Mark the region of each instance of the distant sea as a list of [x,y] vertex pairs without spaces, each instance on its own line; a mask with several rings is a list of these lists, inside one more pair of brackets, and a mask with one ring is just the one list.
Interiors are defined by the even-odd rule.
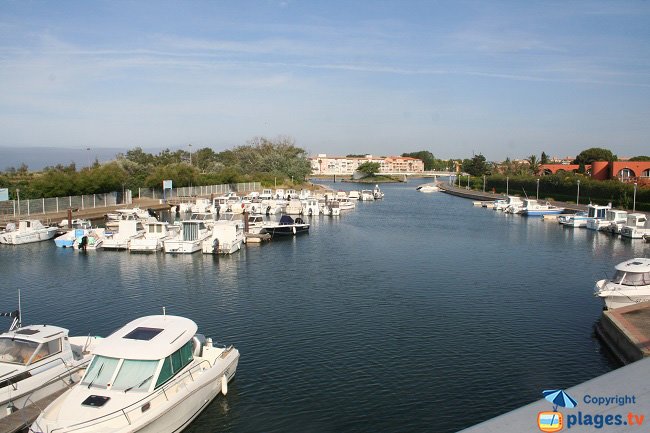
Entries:
[[[37,171],[42,169],[47,166],[54,166],[58,164],[68,165],[74,162],[78,168],[86,167],[92,164],[96,159],[101,163],[110,161],[115,159],[117,154],[126,152],[128,148],[84,148],[29,147],[0,147],[0,171],[4,171],[11,167],[19,168],[24,162],[31,171]],[[143,149],[147,152],[152,152],[157,153],[162,149]]]

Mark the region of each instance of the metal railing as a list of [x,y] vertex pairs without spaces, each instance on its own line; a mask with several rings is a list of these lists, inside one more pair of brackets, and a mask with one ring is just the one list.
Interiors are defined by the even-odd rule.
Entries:
[[244,183],[195,186],[175,188],[163,192],[163,189],[143,188],[138,188],[138,198],[167,199],[191,196],[198,196],[223,195],[229,192],[248,192],[261,190],[261,182],[248,182]]
[[71,208],[80,210],[113,206],[121,204],[131,204],[131,192],[127,190],[122,194],[115,192],[108,193],[77,196],[60,197],[20,200],[9,200],[4,202],[0,202],[0,219],[12,219],[50,213],[59,213]]

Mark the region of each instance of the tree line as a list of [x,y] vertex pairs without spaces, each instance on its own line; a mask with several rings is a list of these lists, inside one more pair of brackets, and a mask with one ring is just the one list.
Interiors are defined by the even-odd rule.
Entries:
[[97,160],[89,167],[77,171],[76,164],[50,166],[39,172],[30,172],[24,164],[18,169],[12,168],[0,173],[0,188],[9,188],[11,198],[16,198],[16,189],[20,190],[20,198],[33,198],[82,195],[142,188],[162,188],[162,180],[172,180],[174,187],[197,185],[226,184],[257,181],[266,186],[277,184],[302,183],[311,171],[306,151],[296,145],[295,141],[289,137],[268,138],[258,136],[245,144],[218,153],[208,147],[194,151],[166,149],[156,154],[148,153],[138,147],[117,155],[113,161],[100,164]]

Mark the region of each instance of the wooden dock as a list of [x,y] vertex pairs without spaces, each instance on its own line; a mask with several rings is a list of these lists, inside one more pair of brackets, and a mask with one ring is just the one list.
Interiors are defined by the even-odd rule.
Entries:
[[37,401],[30,405],[5,417],[0,419],[0,433],[8,433],[27,432],[30,426],[45,408],[68,389],[65,388],[47,397]]

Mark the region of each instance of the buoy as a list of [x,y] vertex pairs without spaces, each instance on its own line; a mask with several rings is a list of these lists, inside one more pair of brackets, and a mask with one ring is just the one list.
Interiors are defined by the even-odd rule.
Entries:
[[221,393],[224,395],[226,395],[228,391],[228,380],[225,374],[221,379]]

